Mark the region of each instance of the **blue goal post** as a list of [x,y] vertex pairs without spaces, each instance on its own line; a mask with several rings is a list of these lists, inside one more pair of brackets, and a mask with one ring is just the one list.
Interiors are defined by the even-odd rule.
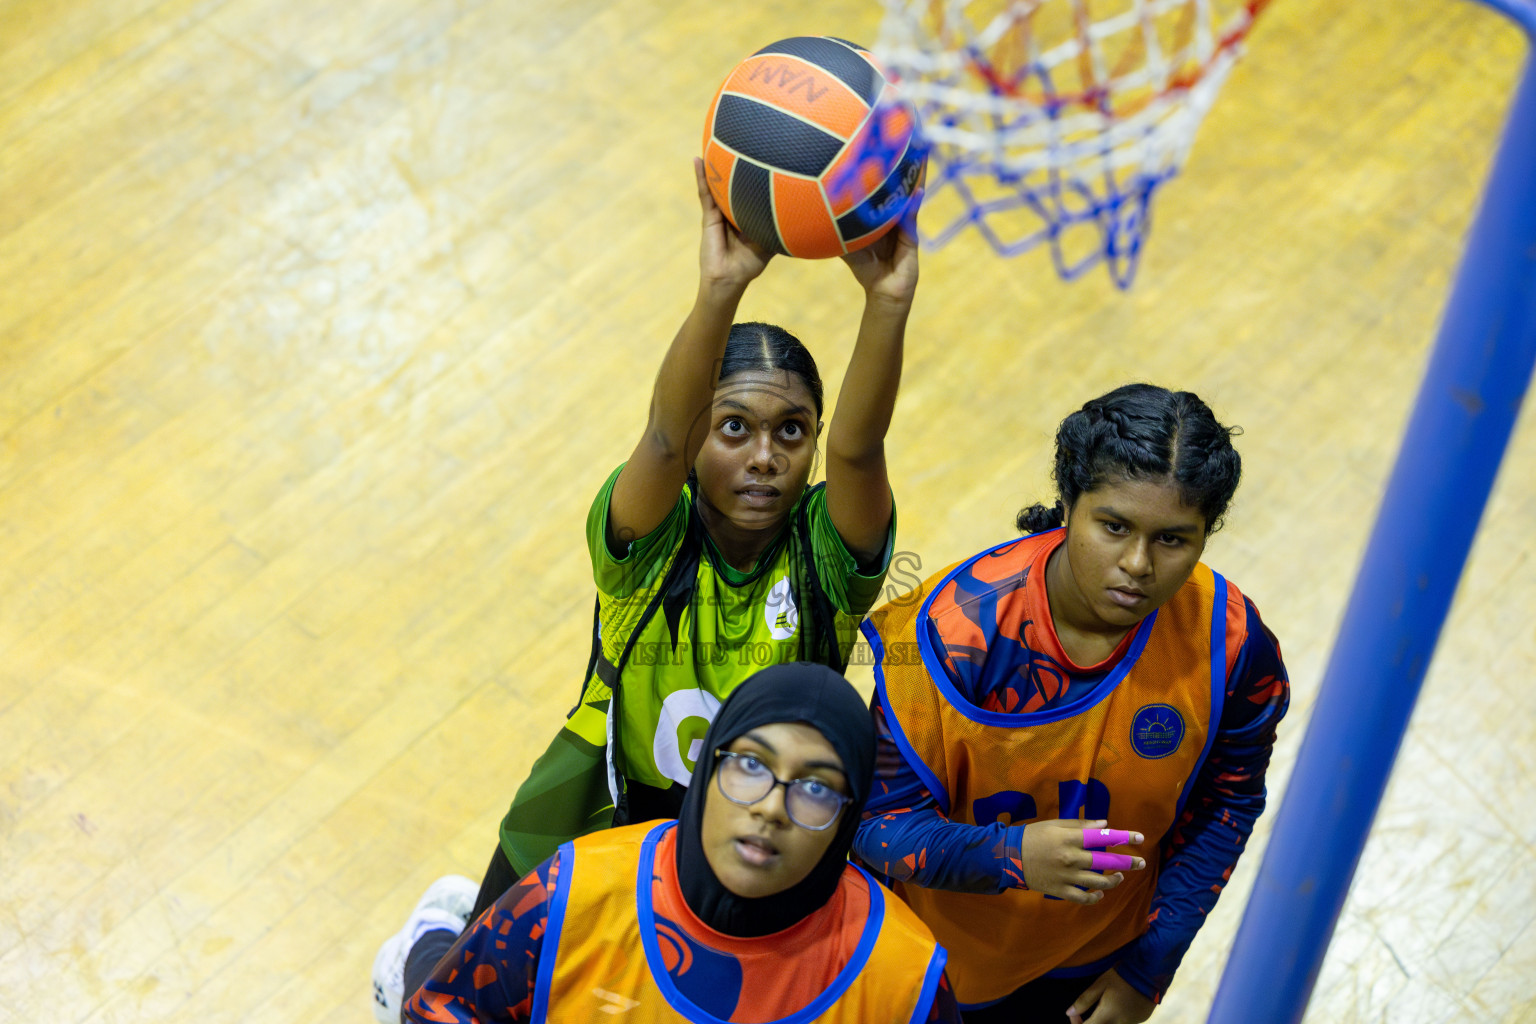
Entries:
[[[1211,1024],[1294,1024],[1301,1021],[1536,363],[1536,63],[1528,50],[1525,68],[1389,483],[1266,852],[1208,1019]],[[1477,0],[1518,22],[1536,50],[1536,0]]]

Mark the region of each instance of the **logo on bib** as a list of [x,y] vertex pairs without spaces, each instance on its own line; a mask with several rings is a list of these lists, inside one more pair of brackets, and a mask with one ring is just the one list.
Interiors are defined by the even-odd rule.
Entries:
[[1182,717],[1177,710],[1167,704],[1150,704],[1138,709],[1133,719],[1131,730],[1131,740],[1133,748],[1142,758],[1155,759],[1167,756],[1178,750],[1184,736],[1185,726]]
[[717,698],[702,689],[690,688],[672,692],[662,703],[653,744],[653,757],[660,772],[665,776],[685,786],[691,781],[693,768],[702,752],[703,739],[721,704]]
[[603,1001],[603,1005],[597,1007],[601,1012],[612,1014],[625,1013],[640,1006],[639,1001],[606,990],[600,987],[594,987],[591,993]]
[[795,604],[788,576],[781,578],[772,588],[767,596],[765,608],[765,619],[773,640],[785,640],[794,636],[798,625],[798,610]]

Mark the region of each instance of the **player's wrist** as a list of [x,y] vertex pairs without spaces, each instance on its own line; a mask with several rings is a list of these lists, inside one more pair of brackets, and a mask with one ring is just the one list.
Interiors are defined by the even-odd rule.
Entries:
[[702,272],[695,300],[695,307],[709,310],[728,309],[733,314],[753,277],[742,277],[738,275],[716,275]]
[[1027,824],[1008,826],[1006,840],[1004,844],[1005,855],[1011,863],[1010,880],[1013,888],[1030,891],[1025,872],[1023,844],[1024,834]]
[[1141,964],[1135,963],[1134,952],[1115,964],[1111,969],[1124,984],[1137,994],[1155,1004],[1160,1003],[1165,989],[1158,986],[1156,982]]
[[911,309],[916,289],[903,286],[891,287],[881,284],[865,286],[865,306],[881,312],[905,314]]
[[904,333],[911,311],[911,301],[881,296],[867,292],[865,304],[861,318],[861,328],[863,332],[873,331],[894,337],[899,337]]

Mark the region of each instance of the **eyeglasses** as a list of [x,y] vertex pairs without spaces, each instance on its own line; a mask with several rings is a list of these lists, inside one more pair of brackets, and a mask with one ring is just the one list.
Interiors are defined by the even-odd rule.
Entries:
[[785,806],[790,820],[800,827],[814,831],[824,831],[836,821],[844,805],[852,802],[852,798],[839,793],[824,781],[813,778],[804,778],[787,781],[778,779],[755,754],[724,751],[716,751],[717,767],[715,774],[718,788],[725,797],[738,805],[749,806],[763,800],[777,785],[786,787]]

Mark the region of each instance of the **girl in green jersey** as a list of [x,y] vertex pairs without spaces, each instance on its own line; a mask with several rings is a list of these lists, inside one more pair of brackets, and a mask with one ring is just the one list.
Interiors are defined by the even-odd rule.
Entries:
[[[587,537],[598,595],[592,652],[580,701],[519,789],[501,826],[500,840],[472,908],[475,915],[568,839],[612,825],[676,817],[705,733],[718,707],[736,686],[765,665],[811,659],[842,670],[860,618],[877,600],[892,553],[894,510],[883,449],[900,379],[904,333],[918,278],[917,193],[898,227],[872,245],[843,257],[865,294],[862,321],[833,417],[825,432],[825,484],[807,488],[823,433],[821,380],[808,350],[781,327],[732,323],[747,286],[764,271],[772,255],[740,236],[711,198],[700,159],[694,164],[702,217],[699,285],[692,308],[661,361],[645,426],[628,459],[605,480],[588,514]],[[404,971],[405,952],[434,908],[421,909],[381,951],[374,972],[381,1020],[398,1011],[394,977],[425,977],[447,943],[421,943]],[[473,883],[460,878],[454,900],[468,904]]]

